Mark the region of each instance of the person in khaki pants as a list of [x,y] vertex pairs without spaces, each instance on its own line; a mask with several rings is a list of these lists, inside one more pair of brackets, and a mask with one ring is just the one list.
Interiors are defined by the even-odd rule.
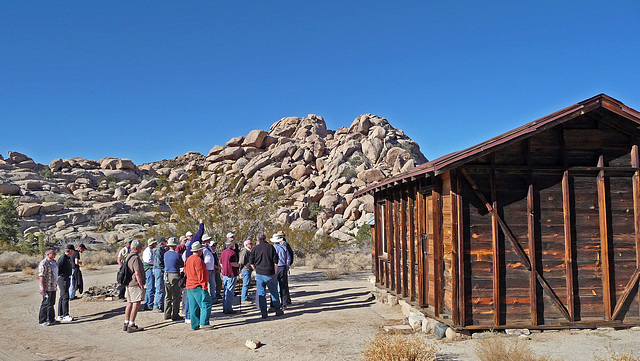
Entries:
[[169,249],[164,255],[165,279],[164,318],[166,320],[178,321],[183,319],[179,315],[182,291],[179,285],[180,275],[180,268],[184,267],[184,263],[180,255],[176,250],[178,244],[175,237],[170,237],[167,242]]

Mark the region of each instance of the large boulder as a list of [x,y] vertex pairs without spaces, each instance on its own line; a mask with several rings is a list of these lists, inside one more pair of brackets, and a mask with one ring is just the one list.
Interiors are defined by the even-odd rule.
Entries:
[[20,187],[11,183],[0,180],[0,194],[5,195],[19,195],[20,193]]
[[41,206],[40,204],[34,203],[22,203],[17,207],[18,215],[21,217],[28,217],[33,216],[39,213]]
[[13,151],[8,151],[8,155],[9,157],[7,161],[14,164],[17,163],[23,162],[32,159],[21,153]]
[[245,147],[249,147],[262,148],[264,143],[264,141],[268,134],[269,133],[263,130],[253,130],[245,137],[243,143],[242,141],[242,146]]

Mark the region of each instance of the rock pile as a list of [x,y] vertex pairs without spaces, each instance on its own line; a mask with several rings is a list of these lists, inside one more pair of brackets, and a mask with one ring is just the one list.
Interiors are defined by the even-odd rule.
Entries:
[[10,151],[7,159],[0,158],[0,194],[18,196],[20,201],[19,211],[25,234],[43,232],[55,238],[88,243],[107,243],[144,232],[157,211],[170,212],[156,188],[160,178],[178,192],[192,171],[196,173],[209,192],[232,183],[238,192],[250,190],[281,190],[284,195],[283,205],[274,217],[280,223],[296,229],[315,230],[317,235],[326,234],[345,241],[352,240],[360,226],[373,216],[373,197],[367,196],[354,199],[353,194],[359,189],[426,162],[417,144],[385,119],[371,114],[365,114],[356,118],[350,126],[333,131],[327,129],[324,119],[316,115],[283,118],[272,125],[269,130],[253,130],[249,134],[230,139],[224,146],[215,145],[206,156],[192,152],[178,157],[136,166],[130,159],[104,158],[96,161],[79,158],[53,160],[48,166],[36,163],[25,155]]

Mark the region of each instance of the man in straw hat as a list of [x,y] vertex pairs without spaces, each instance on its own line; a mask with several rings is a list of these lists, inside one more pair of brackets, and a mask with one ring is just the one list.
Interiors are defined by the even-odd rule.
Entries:
[[186,260],[184,269],[187,276],[186,288],[189,305],[191,326],[192,330],[205,329],[213,329],[209,319],[212,305],[211,297],[208,291],[208,274],[205,263],[202,259],[203,248],[200,242],[196,241],[191,244],[190,250],[192,254]]
[[178,244],[175,237],[170,237],[167,242],[169,250],[165,252],[164,257],[165,274],[166,276],[165,285],[164,318],[166,320],[170,319],[174,321],[182,320],[179,315],[181,298],[181,290],[179,285],[180,273],[180,268],[184,267],[184,263],[180,255],[176,250]]
[[156,291],[155,286],[155,279],[153,269],[154,261],[153,254],[157,244],[157,240],[153,237],[152,237],[147,240],[148,246],[144,250],[142,255],[142,259],[145,273],[146,283],[146,292],[145,296],[144,305],[145,309],[150,310],[154,307],[154,300]]
[[270,244],[266,242],[266,235],[263,233],[259,233],[256,239],[257,243],[250,255],[250,263],[256,272],[256,291],[258,298],[258,302],[262,318],[267,318],[266,287],[272,295],[272,300],[277,316],[283,315],[278,295],[276,276],[275,277],[278,260],[278,256],[275,250]]

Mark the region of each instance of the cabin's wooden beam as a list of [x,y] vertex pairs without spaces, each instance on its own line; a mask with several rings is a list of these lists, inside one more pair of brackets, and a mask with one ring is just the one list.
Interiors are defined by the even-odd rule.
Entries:
[[572,322],[575,320],[574,304],[573,271],[573,247],[571,218],[569,174],[565,171],[562,181],[563,209],[564,232],[565,246],[565,268],[566,270],[567,308]]
[[407,258],[407,194],[406,189],[402,189],[400,196],[400,214],[399,212],[400,220],[400,236],[401,258],[400,260],[401,264],[401,286],[399,291],[403,297],[407,297],[408,280],[408,276],[407,271],[408,269]]
[[385,226],[386,231],[387,251],[387,263],[385,267],[385,282],[388,289],[392,291],[393,287],[394,256],[395,256],[393,245],[393,206],[393,201],[387,199],[386,202],[386,228]]
[[434,264],[432,265],[434,273],[434,307],[436,316],[442,314],[442,301],[444,293],[442,278],[442,265],[443,261],[442,256],[442,230],[441,221],[442,217],[441,194],[441,187],[436,187],[432,192],[433,242],[434,255],[433,256]]
[[[600,171],[597,177],[597,185],[599,212],[600,244],[602,271],[603,294],[604,314],[606,320],[610,321],[612,316],[611,287],[610,264],[609,244],[608,225],[607,217],[608,217],[606,188],[604,171]],[[604,163],[604,157],[601,155],[598,162],[598,166],[602,167]]]
[[460,324],[460,318],[459,293],[460,285],[458,277],[459,271],[459,227],[459,220],[458,213],[460,212],[459,207],[459,199],[460,197],[457,179],[460,177],[452,173],[451,184],[451,239],[452,261],[451,273],[452,281],[452,318],[454,323],[458,325]]
[[[492,258],[493,262],[492,266],[493,274],[493,278],[492,282],[493,286],[493,321],[496,326],[500,324],[500,260],[499,238],[500,228],[498,221],[499,215],[495,212],[491,212],[492,236]],[[495,184],[495,172],[492,168],[490,175],[490,187],[492,203],[492,209],[497,210],[497,204]]]
[[379,266],[380,262],[379,257],[382,250],[382,245],[381,243],[383,238],[380,235],[380,231],[382,227],[379,220],[381,219],[380,212],[380,202],[374,199],[374,217],[375,221],[373,229],[373,254],[372,269],[375,275],[377,283],[381,283],[380,270]]
[[418,304],[421,308],[425,306],[427,282],[427,278],[424,271],[424,252],[422,235],[426,233],[425,224],[426,211],[424,205],[424,195],[418,192],[416,195],[417,199],[417,208],[418,246]]
[[400,220],[400,216],[401,212],[400,205],[401,193],[397,191],[394,197],[394,239],[395,253],[394,264],[395,274],[394,272],[395,280],[395,291],[397,295],[401,294],[402,288],[402,282],[401,275],[402,277],[401,260],[401,249],[400,245],[401,239],[400,231],[402,227]]
[[538,310],[537,287],[537,280],[535,275],[537,274],[536,244],[535,239],[534,198],[534,186],[530,183],[528,188],[527,199],[527,213],[528,231],[529,255],[531,263],[530,282],[530,292],[531,318],[533,326],[538,324]]
[[[484,203],[487,210],[491,213],[497,216],[498,223],[505,236],[510,242],[514,250],[519,257],[525,267],[530,271],[532,271],[531,262],[524,250],[513,233],[502,219],[502,218],[498,216],[496,211],[487,201],[475,182],[464,168],[461,168],[461,172],[465,178],[465,179],[474,190],[480,201]],[[545,292],[551,299],[552,303],[556,306],[567,320],[570,320],[570,315],[556,294],[545,279],[542,276],[538,270],[536,270],[535,274],[538,281],[539,281]]]
[[410,281],[409,286],[410,287],[409,294],[411,301],[416,299],[415,285],[416,287],[416,254],[415,250],[416,242],[415,238],[416,232],[416,225],[415,221],[416,215],[415,199],[417,194],[417,187],[415,184],[411,189],[410,195],[408,199],[409,219],[409,266]]
[[[636,262],[636,267],[640,269],[640,171],[636,171],[632,178],[633,195],[634,213],[634,226],[635,240]],[[631,166],[635,168],[640,168],[640,159],[638,145],[633,145],[631,152]],[[637,294],[638,304],[640,308],[640,291]]]
[[458,283],[459,289],[458,294],[458,298],[460,321],[460,325],[466,325],[466,295],[465,278],[466,266],[464,256],[464,213],[462,191],[462,184],[460,175],[457,173],[456,180],[458,193],[457,198],[457,219],[458,221],[457,226],[458,230],[457,234],[458,240],[458,259],[459,271],[458,276],[459,280]]

